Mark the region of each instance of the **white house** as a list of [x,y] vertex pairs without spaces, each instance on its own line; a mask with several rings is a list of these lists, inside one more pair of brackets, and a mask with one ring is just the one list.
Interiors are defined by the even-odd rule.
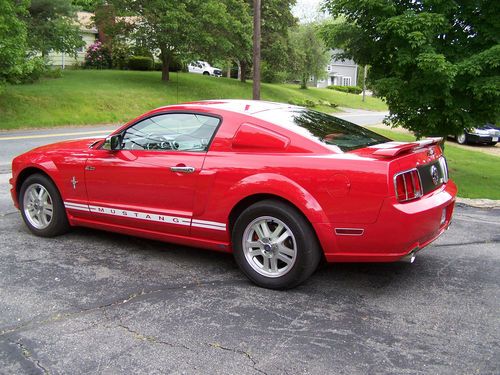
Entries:
[[331,85],[344,86],[356,86],[358,79],[358,65],[352,60],[342,60],[335,58],[335,55],[341,51],[337,50],[333,50],[331,53],[332,57],[326,68],[327,73],[327,77],[324,79],[318,80],[317,87],[323,88]]
[[49,52],[48,57],[49,61],[52,66],[60,67],[64,69],[67,66],[72,66],[78,64],[83,64],[87,48],[95,42],[98,36],[98,31],[92,19],[94,13],[79,11],[77,14],[77,19],[80,26],[80,30],[82,38],[85,43],[85,45],[77,50],[77,57],[59,52]]

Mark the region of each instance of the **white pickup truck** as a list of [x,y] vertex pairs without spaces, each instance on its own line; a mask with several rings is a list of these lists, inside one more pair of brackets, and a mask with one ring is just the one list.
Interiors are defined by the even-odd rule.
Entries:
[[220,77],[221,77],[222,73],[222,70],[218,68],[212,67],[208,62],[202,61],[193,61],[195,62],[191,62],[188,66],[188,70],[190,73],[194,73],[213,76]]

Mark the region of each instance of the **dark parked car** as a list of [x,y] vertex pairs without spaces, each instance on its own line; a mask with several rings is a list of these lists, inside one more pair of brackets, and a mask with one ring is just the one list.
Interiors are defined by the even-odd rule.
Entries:
[[451,136],[456,139],[457,143],[462,144],[468,144],[472,143],[489,145],[493,146],[499,141],[500,133],[500,128],[497,127],[491,124],[486,124],[486,125],[469,130],[471,131],[464,130],[464,132],[456,136]]

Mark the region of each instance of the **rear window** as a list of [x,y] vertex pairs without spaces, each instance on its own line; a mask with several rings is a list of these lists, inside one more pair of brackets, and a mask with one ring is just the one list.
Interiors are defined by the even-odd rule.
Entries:
[[391,140],[367,129],[339,118],[323,113],[303,108],[295,107],[263,111],[252,115],[258,118],[279,125],[303,136],[307,138],[315,140],[327,145],[339,147],[344,152],[369,146],[387,142]]

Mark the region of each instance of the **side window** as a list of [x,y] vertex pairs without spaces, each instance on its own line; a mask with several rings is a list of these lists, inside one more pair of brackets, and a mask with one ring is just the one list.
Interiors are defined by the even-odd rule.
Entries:
[[206,151],[220,121],[219,119],[215,117],[197,114],[174,113],[159,115],[145,119],[128,128],[124,133],[122,141],[122,149],[127,150],[147,150],[170,151]]

